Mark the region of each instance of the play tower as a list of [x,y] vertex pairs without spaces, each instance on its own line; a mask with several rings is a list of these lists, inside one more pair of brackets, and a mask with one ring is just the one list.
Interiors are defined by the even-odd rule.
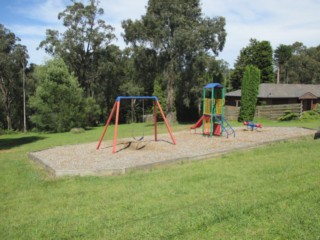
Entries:
[[207,135],[211,137],[214,135],[220,136],[225,132],[227,137],[232,134],[235,136],[235,131],[229,123],[224,116],[225,91],[224,86],[218,83],[209,83],[203,87],[203,100],[202,104],[203,108],[202,115],[195,125],[192,126],[191,129],[194,129],[202,127],[202,131],[203,135]]

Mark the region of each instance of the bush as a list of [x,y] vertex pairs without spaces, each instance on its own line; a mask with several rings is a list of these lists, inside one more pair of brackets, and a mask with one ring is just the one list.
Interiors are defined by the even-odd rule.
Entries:
[[290,121],[298,118],[298,116],[296,114],[289,111],[288,111],[286,112],[285,112],[284,116],[279,117],[278,120],[281,121]]
[[70,132],[75,134],[84,133],[85,131],[85,129],[81,128],[72,128],[70,131]]
[[317,109],[315,110],[307,111],[303,112],[301,117],[300,119],[301,121],[306,120],[317,120],[319,119],[320,121],[320,114]]
[[320,114],[320,104],[317,104],[317,108],[313,110],[316,112]]

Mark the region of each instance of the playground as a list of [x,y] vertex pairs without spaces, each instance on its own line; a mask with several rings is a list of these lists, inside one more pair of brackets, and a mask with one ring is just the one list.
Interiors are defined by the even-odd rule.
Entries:
[[141,141],[136,141],[131,138],[118,139],[116,153],[112,153],[113,142],[112,139],[104,140],[101,145],[99,150],[96,149],[97,142],[92,143],[57,147],[41,151],[29,153],[29,157],[40,163],[50,172],[55,176],[74,175],[106,175],[123,174],[138,169],[143,169],[148,170],[162,165],[183,163],[184,162],[202,160],[214,157],[235,151],[251,149],[265,144],[314,134],[314,130],[294,127],[264,127],[256,131],[249,130],[246,126],[235,128],[235,137],[231,136],[227,137],[224,135],[217,137],[210,137],[188,130],[173,133],[177,144],[173,145],[170,135],[167,133],[158,135],[158,141],[154,142],[154,135],[147,136]]
[[[202,97],[202,115],[198,121],[187,129],[183,131],[173,133],[167,120],[160,104],[156,96],[117,96],[112,110],[108,117],[98,143],[91,143],[78,145],[62,146],[36,152],[29,153],[29,157],[42,165],[55,176],[74,175],[106,175],[123,174],[136,169],[151,169],[155,167],[172,163],[180,163],[210,158],[238,150],[243,150],[255,147],[264,144],[313,134],[313,130],[299,128],[277,127],[262,127],[262,125],[251,122],[245,122],[243,127],[233,128],[224,116],[224,100],[225,91],[224,86],[218,83],[209,83],[203,87]],[[137,100],[146,101],[152,101],[153,111],[152,117],[153,133],[138,139],[132,138],[118,139],[119,123],[122,102],[130,100],[132,104]],[[168,132],[163,134],[158,134],[158,116],[159,112]],[[104,139],[113,118],[114,122],[113,139]]]

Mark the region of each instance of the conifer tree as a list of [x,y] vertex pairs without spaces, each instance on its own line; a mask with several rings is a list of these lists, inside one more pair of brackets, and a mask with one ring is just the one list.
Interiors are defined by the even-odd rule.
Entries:
[[239,122],[246,121],[252,121],[254,117],[259,89],[260,80],[261,76],[260,71],[256,66],[250,65],[245,68],[245,70],[244,75],[242,83],[241,96],[241,106],[239,115],[238,120]]

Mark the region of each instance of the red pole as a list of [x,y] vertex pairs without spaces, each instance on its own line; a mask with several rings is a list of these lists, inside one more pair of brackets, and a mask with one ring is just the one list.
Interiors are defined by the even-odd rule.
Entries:
[[105,125],[103,132],[101,136],[98,144],[96,149],[98,150],[99,149],[101,144],[106,132],[108,127],[110,123],[116,108],[116,102],[115,102],[111,112]]
[[113,147],[112,153],[116,153],[116,144],[118,132],[118,128],[119,114],[120,104],[120,100],[118,101],[116,101],[116,119],[114,132]]
[[157,101],[157,105],[161,113],[162,117],[164,120],[168,131],[174,144],[175,146],[176,144],[176,142],[173,135],[169,125],[165,116],[162,109],[160,104],[159,101]]
[[157,105],[155,100],[154,103],[154,114],[153,112],[154,118],[154,129],[155,141],[157,141]]

